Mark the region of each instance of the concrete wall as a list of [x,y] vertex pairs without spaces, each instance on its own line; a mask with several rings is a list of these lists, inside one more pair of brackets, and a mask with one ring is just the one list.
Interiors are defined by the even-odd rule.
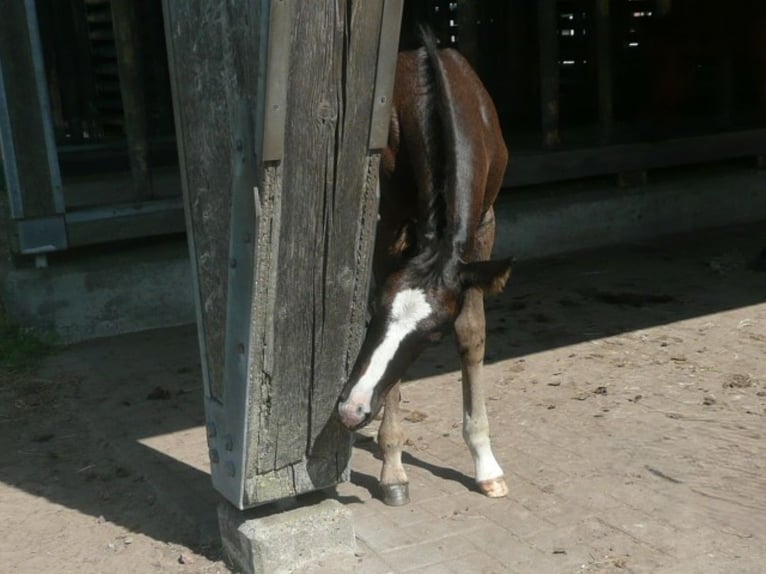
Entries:
[[9,317],[16,322],[40,332],[55,332],[60,342],[67,343],[168,326],[193,323],[195,319],[190,268],[185,240],[181,239],[170,243],[166,242],[118,252],[63,259],[51,256],[48,269],[16,268],[0,265],[0,298]]
[[494,255],[498,257],[511,255],[520,260],[547,256],[605,245],[635,241],[664,235],[735,224],[766,221],[766,171],[722,165],[651,172],[648,184],[629,188],[618,188],[615,178],[568,183],[549,187],[505,192],[495,206],[498,225]]

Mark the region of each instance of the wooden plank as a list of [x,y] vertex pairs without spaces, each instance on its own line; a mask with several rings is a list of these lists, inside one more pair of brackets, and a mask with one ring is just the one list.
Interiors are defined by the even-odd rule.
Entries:
[[230,30],[226,7],[201,0],[184,2],[165,2],[167,38],[175,107],[182,182],[187,215],[193,267],[196,271],[200,331],[204,334],[203,363],[208,366],[204,374],[210,396],[223,400],[229,239],[233,141],[231,130],[232,101],[228,97],[227,86],[237,85],[237,76],[225,59],[226,43]]
[[271,220],[259,228],[278,232],[267,241],[259,240],[258,285],[254,299],[263,302],[254,312],[253,322],[264,326],[258,332],[264,354],[253,358],[251,391],[262,400],[251,400],[245,495],[245,506],[332,485],[342,478],[349,458],[348,434],[341,429],[333,413],[338,393],[349,372],[360,342],[365,313],[376,207],[377,157],[366,153],[372,107],[382,0],[350,0],[342,2],[327,1],[295,4],[292,29],[284,161],[266,169],[260,200],[263,217],[270,214]]
[[284,145],[286,114],[286,106],[290,56],[290,43],[293,18],[292,12],[293,2],[272,2],[269,17],[269,41],[267,60],[267,74],[264,97],[263,160],[269,162],[282,160],[284,153]]
[[74,211],[65,216],[69,246],[71,247],[104,243],[122,240],[184,233],[185,225],[183,208],[179,199],[170,200],[154,200],[143,205],[130,205],[126,207],[108,209],[99,208]]
[[608,146],[592,147],[568,150],[532,153],[511,153],[503,186],[510,187],[528,185],[608,174],[690,164],[697,164],[741,157],[754,156],[766,153],[766,130],[758,129],[660,141]]
[[600,143],[607,143],[611,137],[613,126],[613,84],[611,38],[611,17],[609,0],[597,0],[596,7],[597,59],[598,109]]
[[478,30],[479,9],[478,4],[475,0],[458,0],[457,8],[458,28],[458,47],[461,53],[471,64],[476,71],[481,69],[479,60],[480,56]]
[[555,147],[560,143],[559,124],[560,103],[559,98],[559,66],[558,15],[557,4],[556,0],[540,0],[538,7],[538,22],[540,53],[540,95],[542,138],[544,147]]
[[376,66],[375,89],[373,97],[373,109],[370,120],[369,150],[382,150],[387,145],[392,105],[391,96],[395,79],[395,72],[398,55],[398,49],[404,1],[400,0],[384,0],[381,17],[380,34]]
[[142,50],[138,28],[136,6],[133,0],[111,0],[112,19],[120,83],[120,90],[125,122],[124,127],[127,140],[133,187],[136,200],[142,200],[153,196],[148,161],[148,123],[145,93],[145,77]]

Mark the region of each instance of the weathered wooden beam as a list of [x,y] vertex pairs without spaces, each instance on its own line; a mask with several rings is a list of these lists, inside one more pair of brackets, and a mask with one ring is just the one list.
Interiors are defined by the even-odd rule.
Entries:
[[697,164],[735,158],[751,157],[766,154],[766,129],[755,129],[657,141],[615,145],[586,147],[556,151],[542,151],[534,153],[511,153],[503,185],[507,187],[520,186],[624,172],[636,172],[662,167]]
[[[252,45],[235,46],[231,37],[231,21],[248,16],[242,7],[227,9],[226,5],[199,0],[179,3],[166,0],[164,6],[167,45],[181,173],[192,265],[197,288],[198,326],[201,338],[203,372],[207,396],[223,402],[225,325],[228,286],[230,209],[232,195],[234,139],[233,106],[247,98],[243,84],[245,72],[257,73],[258,52],[252,52],[254,66],[250,69],[233,69],[233,62],[226,56],[230,46],[242,52]],[[251,183],[254,187],[258,182],[253,178]]]
[[614,114],[613,105],[613,86],[611,36],[611,23],[610,4],[609,0],[597,0],[596,7],[597,60],[598,110],[600,141],[604,143],[608,142],[612,136]]
[[476,70],[480,70],[479,61],[480,54],[478,32],[479,8],[478,3],[474,0],[459,0],[457,7],[458,29],[458,46],[461,53],[471,64]]
[[111,8],[122,103],[124,114],[124,129],[128,144],[128,152],[136,201],[153,196],[148,161],[148,122],[145,97],[145,77],[142,58],[140,36],[138,32],[139,23],[137,18],[136,5],[133,0],[112,0]]
[[401,4],[401,0],[280,0],[222,4],[199,0],[178,3],[165,0],[166,29],[193,268],[195,275],[213,484],[232,502],[242,508],[334,485],[347,476],[351,444],[334,416],[337,395],[353,364],[363,334],[377,207],[378,151],[370,151],[370,137],[380,57],[379,38],[386,3]]
[[260,288],[253,300],[264,302],[253,310],[254,331],[258,334],[251,359],[252,387],[259,396],[268,398],[268,406],[251,401],[245,496],[246,505],[336,484],[345,474],[349,458],[348,434],[340,428],[333,411],[342,382],[347,378],[360,342],[366,307],[371,251],[376,210],[377,155],[367,152],[383,0],[350,0],[338,3],[326,0],[308,3],[295,2],[292,15],[290,70],[284,140],[285,156],[280,164],[266,166],[260,205],[271,212],[270,224],[261,228],[275,234],[267,241],[261,239]]
[[174,197],[163,199],[155,199],[141,203],[133,202],[124,206],[86,208],[72,211],[64,216],[66,224],[69,246],[72,247],[146,237],[183,233],[185,229],[183,207],[180,198]]
[[538,7],[538,19],[540,63],[540,82],[542,139],[544,147],[554,147],[560,143],[559,126],[560,101],[559,94],[559,68],[558,13],[556,0],[540,0]]

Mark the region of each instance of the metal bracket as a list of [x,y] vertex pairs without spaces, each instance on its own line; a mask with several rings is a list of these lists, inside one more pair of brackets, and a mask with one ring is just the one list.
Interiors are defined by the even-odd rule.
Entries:
[[282,161],[284,153],[285,128],[287,109],[287,92],[290,56],[291,27],[293,20],[293,0],[272,0],[270,3],[267,62],[264,117],[263,156],[265,162]]
[[2,160],[6,191],[9,198],[10,214],[12,218],[22,218],[24,214],[20,190],[19,176],[16,161],[16,154],[13,142],[13,137],[3,77],[3,67],[2,62],[0,58],[0,160]]
[[371,150],[379,150],[384,148],[387,144],[391,113],[392,100],[403,6],[403,0],[384,0],[382,9],[375,82],[368,147]]
[[206,405],[206,415],[208,422],[208,441],[210,449],[211,473],[215,487],[230,501],[242,510],[245,476],[246,412],[249,373],[250,327],[253,267],[255,256],[258,221],[256,217],[256,197],[253,191],[257,176],[254,132],[252,128],[254,107],[251,99],[245,98],[234,110],[233,133],[236,143],[232,158],[232,177],[226,333],[224,360],[224,394],[222,403],[208,394]]
[[26,255],[37,255],[67,249],[68,243],[67,238],[66,223],[63,216],[53,216],[55,217],[38,218],[18,220],[14,222],[17,228],[19,253]]

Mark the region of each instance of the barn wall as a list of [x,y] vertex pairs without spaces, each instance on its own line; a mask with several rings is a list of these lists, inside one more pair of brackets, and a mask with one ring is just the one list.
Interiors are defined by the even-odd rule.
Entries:
[[[494,255],[511,256],[523,260],[559,255],[574,251],[718,227],[760,222],[766,222],[766,172],[748,166],[712,165],[650,173],[648,184],[627,188],[618,186],[610,177],[516,190],[500,197],[496,203],[497,231]],[[754,246],[754,255],[762,247]]]

